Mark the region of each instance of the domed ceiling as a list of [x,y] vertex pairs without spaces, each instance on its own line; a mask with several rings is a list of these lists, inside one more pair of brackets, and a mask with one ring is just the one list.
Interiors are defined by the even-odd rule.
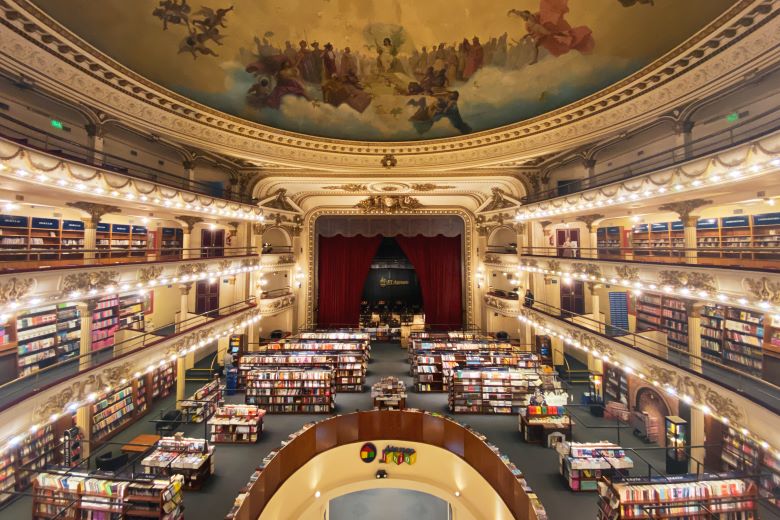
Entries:
[[455,136],[494,128],[532,118],[592,94],[646,66],[699,31],[734,4],[735,0],[314,0],[67,0],[35,0],[35,4],[82,38],[130,69],[177,93],[224,112],[279,129],[328,138],[362,141],[413,141]]

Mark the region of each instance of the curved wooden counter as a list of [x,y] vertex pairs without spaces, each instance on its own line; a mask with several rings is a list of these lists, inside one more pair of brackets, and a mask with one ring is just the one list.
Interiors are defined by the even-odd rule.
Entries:
[[260,473],[258,479],[245,490],[247,496],[234,516],[235,520],[257,520],[271,498],[287,479],[311,459],[319,454],[336,447],[357,442],[378,441],[405,441],[422,443],[442,448],[458,456],[478,472],[494,489],[517,520],[538,520],[529,495],[509,468],[491,448],[471,431],[450,419],[420,411],[385,411],[373,410],[341,415],[323,420],[315,424],[279,450],[277,454]]

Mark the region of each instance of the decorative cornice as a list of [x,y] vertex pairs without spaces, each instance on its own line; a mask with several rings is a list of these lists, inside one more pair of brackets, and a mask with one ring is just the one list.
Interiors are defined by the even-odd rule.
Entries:
[[683,201],[667,203],[659,206],[659,210],[672,212],[678,214],[684,225],[685,226],[695,226],[698,219],[698,217],[692,214],[694,211],[704,206],[712,204],[713,200],[697,199],[692,199]]
[[204,220],[202,217],[185,215],[177,216],[175,218],[180,221],[184,223],[186,227],[186,233],[190,234],[195,226],[196,225],[203,222]]
[[34,278],[18,278],[14,277],[9,280],[5,281],[0,284],[0,304],[4,304],[20,300],[32,292],[35,288],[37,283]]
[[365,213],[393,214],[397,213],[414,212],[423,206],[417,198],[404,195],[376,195],[367,198],[356,204],[355,207],[360,209]]
[[99,290],[116,285],[119,278],[119,273],[115,271],[94,271],[90,272],[84,272],[69,274],[63,278],[62,291],[66,293],[77,292],[85,292],[93,290]]
[[92,227],[96,226],[100,221],[101,217],[106,214],[117,213],[121,213],[122,210],[116,206],[82,201],[78,201],[74,202],[67,202],[66,205],[85,212],[89,214],[90,223]]
[[0,46],[0,50],[11,68],[45,84],[49,78],[52,84],[91,105],[180,136],[204,147],[221,148],[228,146],[244,155],[249,154],[284,165],[322,165],[330,169],[391,165],[401,155],[404,168],[466,167],[513,160],[519,155],[535,155],[564,145],[569,146],[607,131],[615,131],[668,108],[692,93],[743,80],[744,71],[768,64],[766,58],[780,38],[773,24],[777,8],[770,0],[741,0],[707,27],[665,56],[613,86],[565,107],[521,123],[459,137],[411,143],[361,143],[310,137],[274,129],[221,113],[159,87],[102,54],[66,30],[27,0],[5,0],[1,7],[5,14],[0,19],[9,29]]
[[773,282],[766,277],[761,277],[760,279],[748,278],[744,278],[742,281],[742,286],[745,291],[753,295],[756,299],[774,304],[780,303],[780,282]]
[[325,186],[321,189],[335,191],[358,192],[363,192],[368,191],[368,186],[365,184],[350,183],[346,184]]
[[713,292],[717,290],[717,282],[714,276],[710,274],[698,272],[686,272],[669,270],[659,271],[658,277],[660,285],[670,286],[676,288],[680,288],[684,287],[693,290],[698,290],[702,291]]

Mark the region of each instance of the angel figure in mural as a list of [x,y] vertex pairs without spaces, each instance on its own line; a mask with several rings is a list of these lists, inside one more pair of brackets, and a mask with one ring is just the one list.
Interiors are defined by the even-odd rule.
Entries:
[[222,40],[225,36],[220,33],[220,28],[225,28],[225,18],[228,12],[232,10],[233,6],[227,8],[214,10],[207,7],[203,7],[195,14],[203,17],[203,18],[192,21],[192,26],[188,25],[189,36],[185,37],[180,44],[179,53],[190,52],[195,60],[199,55],[206,55],[219,56],[216,52],[207,46],[207,42],[212,41],[218,45],[222,45]]
[[188,26],[189,35],[182,39],[179,46],[179,53],[190,52],[195,60],[200,55],[211,55],[217,57],[217,53],[206,45],[209,40],[213,40],[221,45],[219,41],[222,37],[217,34],[215,35],[206,33],[202,33],[193,28]]
[[187,0],[181,0],[181,4],[176,0],[161,0],[158,7],[153,10],[153,16],[160,18],[163,22],[163,30],[168,30],[168,24],[180,25],[189,25],[189,14],[192,8],[187,4]]
[[534,56],[530,64],[537,63],[539,55],[539,47],[543,48],[556,58],[572,50],[576,50],[584,54],[591,52],[595,45],[591,29],[586,26],[572,27],[564,18],[565,14],[569,12],[568,0],[541,0],[539,12],[533,13],[527,10],[512,9],[506,14],[517,16],[525,20],[525,27],[528,34],[522,39],[532,41],[534,45]]
[[222,9],[214,9],[207,7],[203,7],[195,14],[204,18],[192,22],[194,26],[195,26],[205,33],[220,28],[226,28],[225,18],[228,13],[234,9],[234,6]]

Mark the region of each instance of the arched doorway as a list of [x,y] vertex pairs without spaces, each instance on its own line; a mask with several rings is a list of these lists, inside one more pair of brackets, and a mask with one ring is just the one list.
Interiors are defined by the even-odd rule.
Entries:
[[329,505],[328,520],[352,520],[358,518],[362,520],[394,520],[398,519],[433,520],[447,520],[451,517],[449,503],[436,496],[426,493],[409,489],[387,488],[377,488],[353,492],[331,499]]

